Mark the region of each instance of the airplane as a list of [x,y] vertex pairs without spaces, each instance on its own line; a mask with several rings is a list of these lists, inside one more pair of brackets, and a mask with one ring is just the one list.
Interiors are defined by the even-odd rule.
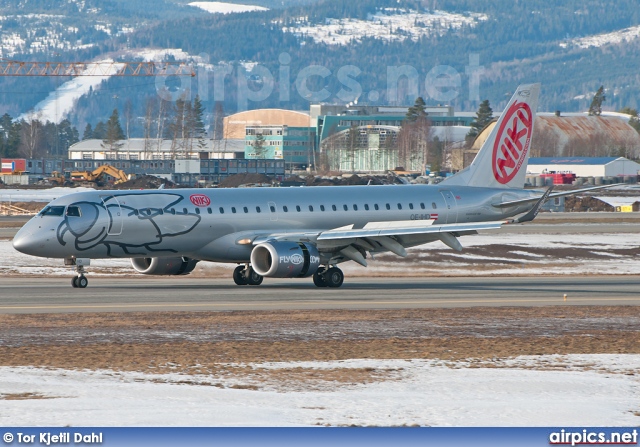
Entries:
[[236,285],[260,285],[264,278],[312,278],[315,286],[334,288],[343,285],[344,275],[338,264],[351,260],[366,267],[368,255],[389,252],[405,257],[408,248],[439,240],[454,250],[462,250],[458,237],[484,230],[499,229],[503,224],[531,221],[547,199],[599,188],[557,193],[525,190],[524,185],[540,84],[519,86],[470,166],[436,185],[343,186],[326,187],[93,191],[68,194],[53,201],[21,228],[13,239],[13,247],[20,252],[39,257],[60,258],[77,272],[71,282],[74,288],[87,288],[88,282],[85,274],[92,258],[130,258],[134,269],[144,275],[188,275],[200,261],[239,263],[232,274]]

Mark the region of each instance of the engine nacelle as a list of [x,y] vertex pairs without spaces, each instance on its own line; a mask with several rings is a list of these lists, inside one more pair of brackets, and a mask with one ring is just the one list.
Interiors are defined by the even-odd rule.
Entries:
[[134,269],[141,274],[150,275],[186,275],[193,271],[198,261],[192,259],[180,257],[172,257],[170,258],[131,258],[131,263]]
[[252,268],[257,273],[263,276],[280,278],[307,277],[313,275],[318,270],[320,263],[320,257],[317,248],[313,245],[308,243],[286,242],[266,242],[258,245],[253,249],[250,258]]

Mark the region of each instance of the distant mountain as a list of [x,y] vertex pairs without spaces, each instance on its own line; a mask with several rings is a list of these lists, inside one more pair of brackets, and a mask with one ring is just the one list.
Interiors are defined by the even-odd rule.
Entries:
[[[635,0],[618,0],[613,7],[605,0],[494,0],[488,3],[475,0],[249,0],[237,3],[261,6],[269,10],[232,14],[211,14],[182,0],[71,0],[56,8],[56,16],[51,15],[53,0],[9,1],[0,23],[3,57],[31,59],[90,60],[101,57],[140,58],[148,48],[181,49],[183,57],[197,64],[198,76],[190,81],[192,97],[199,93],[210,116],[214,101],[220,101],[227,113],[246,108],[273,107],[308,110],[309,101],[412,104],[418,94],[430,104],[448,103],[460,110],[475,111],[479,100],[489,99],[494,110],[500,110],[519,82],[542,82],[540,110],[585,111],[600,84],[606,88],[605,110],[640,106],[640,86],[636,80],[640,67],[640,11]],[[80,98],[70,119],[78,127],[106,119],[115,107],[122,110],[129,100],[135,117],[144,117],[147,100],[157,97],[155,82],[142,78],[111,78]],[[0,113],[8,112],[15,116],[31,108],[64,80],[1,78],[0,83]],[[442,80],[459,87],[433,87]],[[410,75],[395,82],[401,71]],[[28,23],[36,31],[25,34]],[[177,89],[181,83],[174,79],[172,88]],[[141,133],[141,126],[133,126],[134,132]],[[174,52],[161,57],[176,58]],[[476,90],[473,79],[480,80]]]

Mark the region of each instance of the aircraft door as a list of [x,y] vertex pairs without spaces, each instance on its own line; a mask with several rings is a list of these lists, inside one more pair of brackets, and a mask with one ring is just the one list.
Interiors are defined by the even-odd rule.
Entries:
[[451,224],[453,223],[457,223],[457,204],[454,196],[451,191],[447,190],[440,190],[441,193],[444,199],[446,206],[446,210],[447,215],[445,223]]
[[109,195],[100,196],[106,209],[109,217],[109,224],[107,232],[108,235],[121,235],[123,226],[123,221],[122,210],[119,202],[115,196]]
[[276,221],[278,220],[277,209],[275,202],[268,202],[269,212],[271,222],[272,221]]

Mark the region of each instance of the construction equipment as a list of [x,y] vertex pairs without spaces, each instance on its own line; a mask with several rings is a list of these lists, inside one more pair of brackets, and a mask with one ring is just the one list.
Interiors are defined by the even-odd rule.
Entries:
[[46,181],[50,184],[56,186],[66,186],[70,184],[71,183],[68,177],[67,177],[62,173],[58,171],[53,171],[51,177],[46,178]]
[[128,181],[129,177],[125,172],[110,165],[105,164],[92,171],[73,171],[65,174],[65,180],[75,183],[79,183],[84,186],[101,186],[109,182],[108,177],[109,176],[114,179],[114,184],[122,183]]

